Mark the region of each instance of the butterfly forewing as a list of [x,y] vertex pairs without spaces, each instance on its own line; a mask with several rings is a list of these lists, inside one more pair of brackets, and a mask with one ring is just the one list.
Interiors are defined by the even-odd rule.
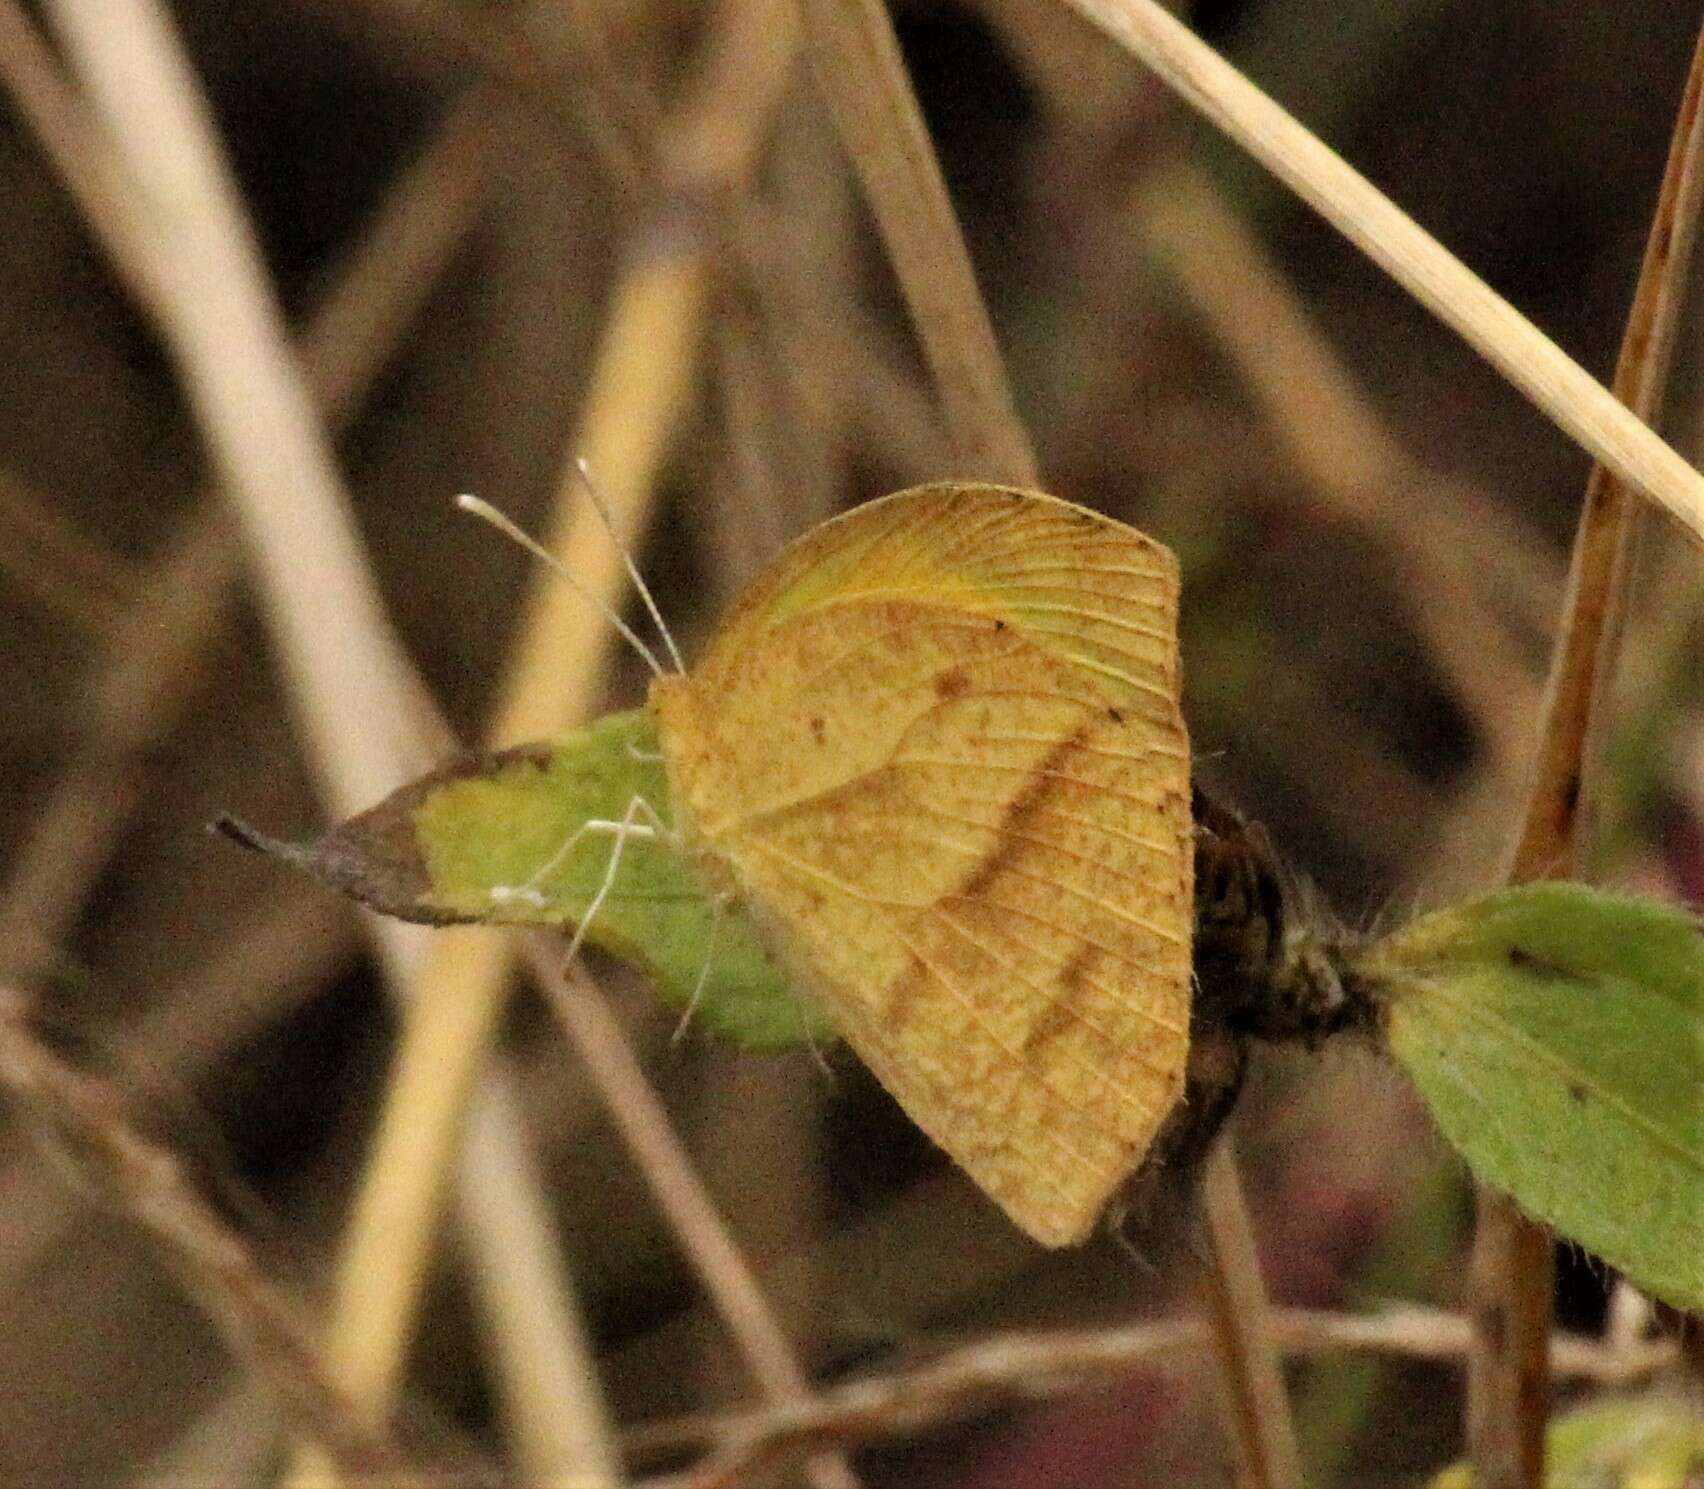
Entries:
[[1176,568],[1168,552],[1130,529],[1051,498],[987,487],[933,487],[876,502],[814,532],[757,580],[690,678],[657,686],[652,697],[672,783],[701,853],[730,878],[786,967],[820,998],[852,1044],[913,1117],[1031,1234],[1053,1245],[1081,1239],[1146,1149],[1180,1091],[1187,1047],[1191,894],[1186,739],[1176,703]]

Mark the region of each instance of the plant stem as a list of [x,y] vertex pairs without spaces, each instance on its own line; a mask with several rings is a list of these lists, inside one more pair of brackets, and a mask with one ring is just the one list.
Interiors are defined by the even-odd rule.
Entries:
[[1033,486],[1041,479],[1032,443],[1017,414],[998,345],[885,5],[879,0],[800,0],[813,72],[879,226],[939,392],[961,467],[952,474]]
[[1625,481],[1675,514],[1694,543],[1704,545],[1704,478],[1547,337],[1320,140],[1217,55],[1154,0],[1066,0],[1159,75],[1179,95],[1291,187],[1355,245],[1472,346],[1573,439]]
[[[1621,478],[1600,462],[1591,472],[1573,550],[1563,612],[1545,696],[1534,780],[1508,875],[1510,883],[1575,874],[1583,866],[1582,808],[1591,762],[1587,749],[1603,715],[1625,593],[1628,552],[1638,503]],[[1481,1186],[1471,1272],[1476,1336],[1468,1377],[1469,1448],[1478,1483],[1486,1489],[1539,1489],[1544,1479],[1544,1431],[1549,1408],[1548,1343],[1555,1263],[1548,1233],[1520,1213],[1509,1199]],[[1667,384],[1680,306],[1704,194],[1700,165],[1704,147],[1704,34],[1701,30],[1679,111],[1614,379],[1614,393],[1642,420],[1656,418]]]
[[1272,1327],[1271,1310],[1259,1272],[1253,1237],[1229,1138],[1221,1137],[1207,1157],[1203,1178],[1203,1201],[1211,1249],[1211,1264],[1203,1269],[1203,1296],[1220,1366],[1218,1378],[1223,1386],[1222,1407],[1239,1459],[1238,1483],[1252,1489],[1299,1489],[1304,1481]]

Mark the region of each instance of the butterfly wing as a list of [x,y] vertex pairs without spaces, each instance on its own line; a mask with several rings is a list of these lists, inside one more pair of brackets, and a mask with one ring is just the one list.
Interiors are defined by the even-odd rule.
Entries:
[[1033,1236],[1052,1245],[1082,1239],[1143,1154],[1180,1092],[1187,1050],[1192,900],[1187,741],[1176,700],[1177,566],[1168,551],[1125,526],[1047,496],[983,486],[933,486],[872,503],[811,533],[754,583],[690,677],[657,684],[652,699],[671,783],[701,852],[750,906],[778,958],[814,993],[900,1104]]

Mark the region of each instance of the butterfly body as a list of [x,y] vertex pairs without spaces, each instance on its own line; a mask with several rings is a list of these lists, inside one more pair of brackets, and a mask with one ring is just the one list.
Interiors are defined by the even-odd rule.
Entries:
[[1180,1093],[1188,1045],[1191,900],[1187,741],[1176,703],[1176,564],[1163,548],[1123,525],[1050,497],[987,486],[935,486],[900,493],[825,524],[787,552],[746,592],[697,668],[653,684],[650,700],[680,829],[711,887],[745,905],[775,959],[817,1000],[900,1103],[1024,1229],[1048,1245],[1080,1241],[1141,1158]]

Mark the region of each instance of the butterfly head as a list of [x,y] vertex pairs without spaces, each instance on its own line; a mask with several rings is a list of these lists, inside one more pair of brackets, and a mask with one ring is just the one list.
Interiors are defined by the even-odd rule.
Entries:
[[668,672],[652,679],[647,701],[669,783],[675,822],[685,848],[700,864],[715,892],[732,892],[735,886],[716,845],[723,831],[729,795],[724,751],[717,734],[712,703],[689,675]]

